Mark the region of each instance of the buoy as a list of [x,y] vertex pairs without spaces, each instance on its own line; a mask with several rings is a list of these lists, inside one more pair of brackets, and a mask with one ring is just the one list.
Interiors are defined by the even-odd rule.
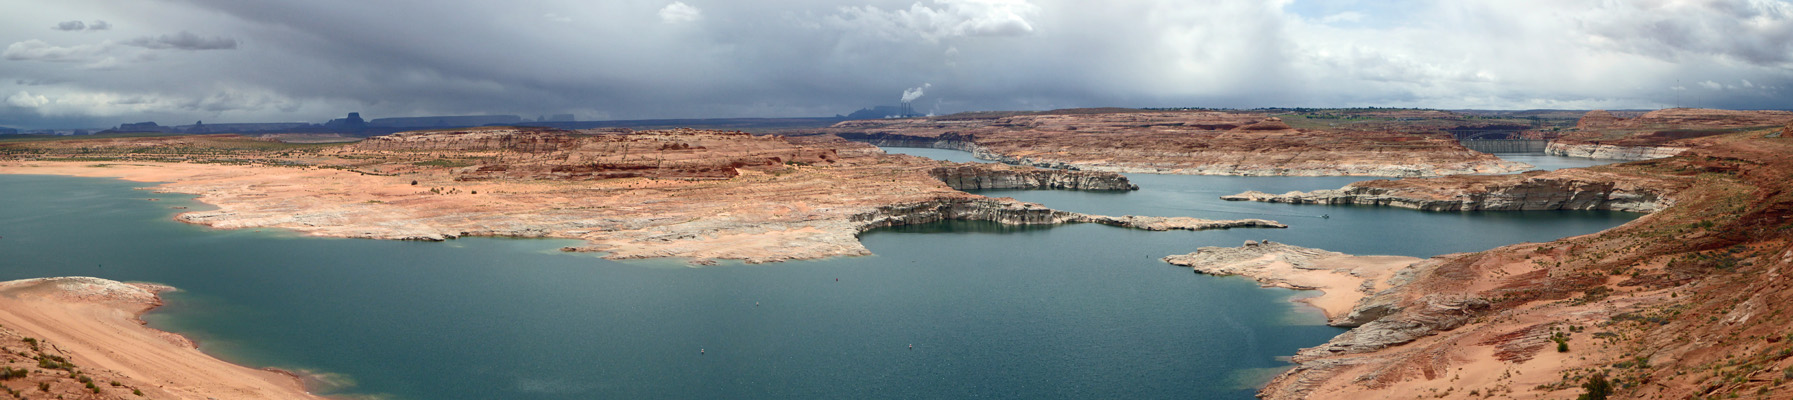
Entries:
[[704,354],[705,352],[705,350],[700,348],[700,355]]
[[760,305],[760,303],[756,301],[755,305],[756,307]]
[[913,348],[913,344],[909,344],[908,347],[911,351]]

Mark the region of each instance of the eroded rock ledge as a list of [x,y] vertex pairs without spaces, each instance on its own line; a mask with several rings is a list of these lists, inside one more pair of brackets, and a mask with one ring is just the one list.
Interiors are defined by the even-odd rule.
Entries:
[[1589,170],[1561,170],[1552,172],[1534,171],[1514,175],[1492,176],[1459,176],[1419,179],[1363,181],[1347,185],[1339,189],[1275,194],[1253,191],[1221,197],[1225,200],[1301,204],[1347,204],[1396,207],[1434,211],[1609,210],[1647,213],[1660,210],[1673,203],[1668,194],[1683,183],[1654,178],[1646,178]]
[[1034,190],[1039,189],[1105,191],[1118,191],[1137,190],[1138,186],[1131,183],[1126,177],[1116,173],[1041,169],[1012,169],[994,165],[973,163],[938,167],[931,170],[931,175],[955,189],[963,190],[1021,189]]

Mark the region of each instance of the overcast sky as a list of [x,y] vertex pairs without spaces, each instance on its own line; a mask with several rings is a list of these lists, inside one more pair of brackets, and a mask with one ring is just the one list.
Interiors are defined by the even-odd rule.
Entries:
[[872,105],[896,105],[908,90],[918,111],[1027,110],[1098,106],[1153,107],[1377,106],[1513,109],[1659,108],[1677,105],[1731,108],[1793,108],[1793,3],[1774,0],[1123,0],[1104,2],[1060,0],[763,0],[517,0],[500,2],[465,0],[0,0],[0,127],[101,127],[142,120],[171,124],[274,121],[319,122],[356,110],[368,118],[460,114],[576,114],[580,120],[712,117],[832,116]]

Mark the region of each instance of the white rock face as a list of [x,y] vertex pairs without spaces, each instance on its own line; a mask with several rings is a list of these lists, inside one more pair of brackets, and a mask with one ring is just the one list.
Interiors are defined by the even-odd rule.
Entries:
[[1635,161],[1672,157],[1688,150],[1689,148],[1681,147],[1622,146],[1589,144],[1567,144],[1552,142],[1546,147],[1546,153],[1550,155],[1596,159]]

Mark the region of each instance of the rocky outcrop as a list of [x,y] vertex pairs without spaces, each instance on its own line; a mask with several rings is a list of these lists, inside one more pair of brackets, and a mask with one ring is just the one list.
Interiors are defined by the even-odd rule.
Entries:
[[1137,190],[1139,186],[1131,184],[1126,177],[1115,173],[1038,169],[1013,169],[983,164],[960,164],[935,168],[930,171],[931,175],[955,189],[962,190],[1024,189],[1086,190],[1091,191],[1114,191]]
[[1635,182],[1607,174],[1580,172],[1554,172],[1534,171],[1519,175],[1437,178],[1429,180],[1378,181],[1357,182],[1338,189],[1274,194],[1253,191],[1221,197],[1230,201],[1253,201],[1277,203],[1387,206],[1432,211],[1517,211],[1540,210],[1608,210],[1649,213],[1662,209],[1673,203],[1667,194],[1671,191],[1665,182],[1653,181]]
[[883,227],[919,224],[948,220],[987,221],[1010,225],[1051,225],[1073,223],[1094,223],[1113,226],[1156,231],[1177,230],[1204,230],[1248,227],[1271,228],[1288,228],[1284,224],[1264,219],[1210,220],[1186,217],[1109,216],[1084,214],[1050,209],[1037,204],[1018,202],[1005,199],[966,198],[962,199],[946,199],[924,202],[878,207],[875,211],[854,215],[850,220],[858,224],[861,231]]
[[1349,256],[1347,254],[1266,241],[1248,241],[1241,247],[1202,247],[1189,254],[1167,256],[1161,259],[1168,264],[1190,267],[1196,272],[1210,275],[1223,276],[1242,275],[1251,277],[1262,283],[1278,282],[1276,277],[1258,275],[1257,270],[1266,265],[1277,262],[1286,263],[1292,268],[1303,270],[1317,270],[1322,269],[1315,265],[1315,261],[1326,258]]
[[1633,146],[1580,143],[1567,143],[1559,141],[1553,141],[1547,145],[1545,152],[1549,155],[1597,159],[1636,161],[1671,157],[1687,151],[1690,147],[1666,146]]

